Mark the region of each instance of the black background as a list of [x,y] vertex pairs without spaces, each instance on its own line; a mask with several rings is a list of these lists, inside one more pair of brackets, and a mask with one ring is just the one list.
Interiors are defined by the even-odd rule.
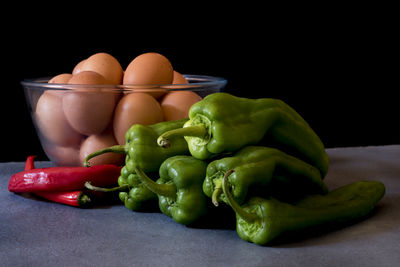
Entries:
[[[292,16],[297,12],[272,17],[268,14],[236,13],[225,19],[216,14],[184,16],[180,21],[171,21],[169,16],[158,16],[158,21],[152,20],[158,13],[144,20],[132,21],[97,15],[91,21],[82,14],[71,13],[69,17],[76,16],[72,21],[53,13],[52,17],[27,15],[29,11],[20,14],[12,21],[2,21],[5,29],[3,39],[3,80],[1,114],[2,124],[2,150],[0,161],[22,161],[30,154],[38,155],[39,160],[46,159],[32,124],[20,83],[23,79],[50,76],[72,71],[75,64],[97,52],[107,52],[116,57],[124,68],[139,54],[152,51],[161,53],[170,59],[175,69],[182,73],[212,75],[226,78],[228,82],[225,91],[240,96],[255,98],[260,97],[280,98],[297,110],[310,124],[328,147],[400,144],[398,121],[398,58],[395,40],[398,32],[393,29],[392,17],[370,9],[367,13],[356,8],[349,12],[333,12],[328,14],[323,9],[316,16],[304,15]],[[195,26],[190,22],[200,22]]]

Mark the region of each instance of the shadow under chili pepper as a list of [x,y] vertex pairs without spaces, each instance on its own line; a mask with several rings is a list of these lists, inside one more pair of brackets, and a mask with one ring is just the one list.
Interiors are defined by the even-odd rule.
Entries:
[[106,209],[110,208],[114,206],[118,206],[123,205],[120,200],[118,196],[118,192],[108,192],[110,193],[102,192],[97,192],[89,190],[84,190],[85,194],[87,194],[91,200],[89,204],[82,207],[84,208],[99,209]]

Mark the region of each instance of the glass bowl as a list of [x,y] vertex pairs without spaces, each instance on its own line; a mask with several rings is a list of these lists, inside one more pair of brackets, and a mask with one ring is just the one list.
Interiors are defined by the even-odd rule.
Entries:
[[[125,141],[125,132],[132,125],[136,123],[147,125],[163,121],[179,119],[182,115],[183,106],[191,104],[185,100],[193,101],[193,96],[186,98],[175,97],[179,95],[197,95],[194,99],[200,99],[210,94],[222,91],[227,82],[225,78],[201,75],[186,75],[187,84],[135,85],[100,85],[62,84],[48,83],[51,77],[26,80],[21,82],[25,95],[30,114],[44,152],[51,161],[58,166],[82,166],[84,157],[97,150],[114,145],[122,145]],[[103,164],[124,164],[124,155],[112,153],[107,153],[93,159],[90,165]],[[133,92],[136,98],[141,94],[142,100],[130,102],[127,100]],[[157,118],[152,118],[153,112],[158,114]],[[130,119],[130,116],[141,117],[138,119]],[[166,102],[167,96],[174,100]]]

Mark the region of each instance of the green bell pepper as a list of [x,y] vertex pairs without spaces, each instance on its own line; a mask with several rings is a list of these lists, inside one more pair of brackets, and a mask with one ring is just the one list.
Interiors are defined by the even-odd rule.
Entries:
[[160,178],[155,182],[151,179],[137,166],[136,172],[141,180],[150,190],[158,195],[159,199],[159,205],[161,212],[170,217],[180,224],[188,225],[193,223],[207,213],[207,199],[202,190],[202,185],[206,172],[207,165],[206,162],[196,159],[190,156],[181,155],[171,157],[164,161],[160,167],[159,173]]
[[[182,120],[162,122],[148,126],[137,124],[130,127],[125,136],[126,140],[126,145],[118,145],[102,149],[92,153],[85,158],[85,165],[88,166],[88,161],[92,158],[105,153],[119,153],[126,154],[125,165],[121,170],[121,174],[118,180],[118,184],[124,190],[118,194],[120,198],[128,209],[135,211],[142,209],[150,204],[153,200],[157,201],[157,196],[146,187],[142,183],[135,172],[135,167],[139,166],[144,172],[148,173],[157,172],[160,166],[164,160],[172,156],[189,154],[187,143],[183,138],[175,138],[170,141],[174,144],[170,148],[164,149],[158,146],[156,141],[159,135],[167,131],[174,129],[181,128],[188,119],[182,119]],[[125,190],[127,184],[129,188],[128,191]]]
[[[309,194],[324,194],[329,191],[322,180],[321,175],[318,169],[306,163],[299,159],[273,148],[254,146],[249,146],[241,149],[232,156],[212,161],[207,168],[207,173],[203,185],[203,191],[207,196],[212,198],[212,201],[217,207],[220,200],[227,202],[226,196],[222,193],[222,181],[224,176],[228,175],[229,183],[233,188],[232,194],[236,202],[241,204],[245,201],[247,196],[261,196],[267,193],[277,197],[281,197],[287,201],[296,199]],[[253,193],[248,193],[250,189]]]
[[134,124],[126,133],[125,137],[126,141],[126,145],[116,145],[96,151],[90,154],[85,158],[84,165],[89,167],[89,160],[92,158],[105,153],[116,153],[125,154],[130,157],[125,160],[126,167],[132,174],[136,166],[139,166],[143,171],[148,172],[157,171],[162,162],[167,158],[174,155],[183,154],[189,154],[188,146],[184,139],[185,138],[175,138],[170,141],[174,144],[169,148],[165,149],[159,147],[156,141],[159,135],[160,135],[171,130],[181,128],[188,119],[182,119],[182,120],[162,122],[148,126],[140,124]]
[[256,197],[251,198],[247,203],[241,206],[235,201],[229,189],[229,182],[226,176],[222,183],[224,193],[227,197],[228,203],[236,213],[236,229],[240,239],[260,245],[266,245],[272,240],[284,233],[304,230],[319,225],[327,225],[342,224],[352,222],[365,216],[370,213],[385,193],[385,187],[380,181],[362,181],[349,184],[332,191],[326,195],[314,195],[308,196],[301,200],[296,204],[290,204],[273,199],[267,199]]
[[119,197],[122,202],[128,210],[136,211],[150,209],[156,206],[157,202],[157,195],[152,192],[145,186],[144,186],[136,173],[130,173],[127,169],[125,165],[121,170],[121,174],[118,180],[118,183],[121,188],[128,186],[128,190],[123,190],[119,193]]
[[189,111],[189,121],[181,128],[163,133],[157,141],[160,146],[167,147],[172,146],[172,136],[184,136],[188,144],[191,155],[202,160],[207,159],[216,154],[224,152],[233,152],[247,145],[259,145],[277,148],[301,159],[318,168],[323,176],[328,172],[329,158],[320,139],[304,119],[292,108],[280,100],[267,98],[253,99],[241,98],[225,93],[215,93],[207,96],[202,100],[194,104]]

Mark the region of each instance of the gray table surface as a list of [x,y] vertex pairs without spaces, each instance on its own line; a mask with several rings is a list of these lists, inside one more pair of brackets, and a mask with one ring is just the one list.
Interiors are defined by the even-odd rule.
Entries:
[[[285,241],[266,247],[258,246],[241,240],[233,229],[209,229],[191,228],[180,225],[164,215],[159,213],[133,212],[118,204],[87,209],[76,208],[45,201],[35,197],[10,193],[7,189],[8,181],[11,175],[22,170],[25,164],[21,162],[0,163],[0,266],[7,266],[365,266],[400,266],[400,145],[371,147],[327,149],[331,162],[329,173],[325,179],[330,190],[351,182],[362,180],[380,180],[386,185],[386,194],[370,217],[360,222],[342,228]],[[50,162],[37,162],[37,167],[49,166]]]

